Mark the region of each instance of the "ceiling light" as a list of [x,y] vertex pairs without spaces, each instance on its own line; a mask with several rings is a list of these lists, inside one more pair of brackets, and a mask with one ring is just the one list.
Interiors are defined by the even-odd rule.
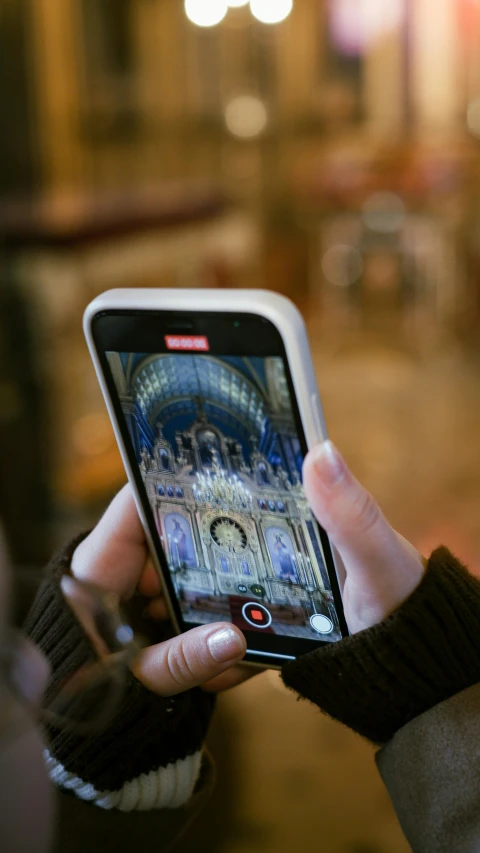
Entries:
[[274,24],[279,23],[288,17],[293,7],[293,0],[250,0],[250,5],[252,13],[261,23],[268,24]]
[[223,20],[227,13],[228,7],[227,0],[185,0],[185,12],[189,20],[194,24],[200,27],[211,27],[217,25]]

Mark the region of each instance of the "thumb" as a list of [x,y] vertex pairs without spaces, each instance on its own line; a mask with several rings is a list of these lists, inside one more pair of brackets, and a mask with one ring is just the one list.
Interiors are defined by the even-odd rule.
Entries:
[[229,623],[217,623],[198,627],[160,644],[148,647],[140,652],[132,667],[134,675],[151,691],[163,696],[171,696],[200,685],[220,675],[243,658],[246,651],[246,641],[240,630]]
[[390,526],[371,494],[364,489],[349,470],[339,452],[332,442],[326,441],[313,449],[306,458],[304,468],[304,482],[306,494],[316,518],[325,529],[343,561],[347,576],[349,604],[354,600],[356,615],[364,609],[360,627],[365,627],[385,617],[413,592],[424,572],[424,565],[420,554]]

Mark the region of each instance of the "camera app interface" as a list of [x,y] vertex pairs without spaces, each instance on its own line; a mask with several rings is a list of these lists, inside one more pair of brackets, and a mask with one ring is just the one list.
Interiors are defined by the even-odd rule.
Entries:
[[307,503],[301,482],[302,456],[282,357],[221,357],[203,353],[148,354],[108,352],[108,358],[135,453],[185,622],[196,624],[227,620],[243,629],[314,640],[337,641],[341,635],[318,529]]

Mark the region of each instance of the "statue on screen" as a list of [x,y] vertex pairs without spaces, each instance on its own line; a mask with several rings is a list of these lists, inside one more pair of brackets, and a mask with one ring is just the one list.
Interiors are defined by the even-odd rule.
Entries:
[[179,562],[183,563],[188,561],[189,557],[188,543],[186,534],[179,522],[175,519],[172,539],[176,546]]
[[296,567],[293,559],[287,547],[283,541],[281,534],[276,534],[273,550],[277,556],[277,560],[280,570],[280,578],[285,579],[297,580],[297,576]]

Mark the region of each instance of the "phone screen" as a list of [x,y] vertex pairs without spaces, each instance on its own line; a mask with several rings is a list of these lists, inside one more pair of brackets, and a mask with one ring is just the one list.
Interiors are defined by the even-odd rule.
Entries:
[[238,343],[221,353],[214,344],[215,335],[165,335],[157,351],[116,348],[103,350],[131,460],[153,519],[157,541],[168,570],[173,594],[186,628],[215,621],[231,621],[246,633],[251,647],[290,658],[322,642],[336,642],[345,632],[328,539],[311,514],[302,485],[302,466],[306,448],[285,355],[279,354],[238,354]]

